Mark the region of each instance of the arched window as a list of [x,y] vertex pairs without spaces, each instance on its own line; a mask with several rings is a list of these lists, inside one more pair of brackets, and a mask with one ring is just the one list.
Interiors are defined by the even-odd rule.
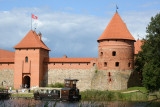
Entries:
[[116,51],[113,51],[112,54],[112,56],[116,56]]
[[26,55],[25,60],[26,64],[28,61],[28,57]]

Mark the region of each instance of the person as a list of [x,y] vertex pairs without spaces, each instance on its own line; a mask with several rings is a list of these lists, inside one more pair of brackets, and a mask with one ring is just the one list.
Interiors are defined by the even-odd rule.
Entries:
[[21,86],[20,84],[20,88],[21,90]]
[[12,89],[10,86],[10,91],[11,93]]
[[28,90],[28,93],[30,93],[30,87]]
[[8,86],[6,88],[8,91]]
[[16,93],[18,93],[18,89],[16,89]]

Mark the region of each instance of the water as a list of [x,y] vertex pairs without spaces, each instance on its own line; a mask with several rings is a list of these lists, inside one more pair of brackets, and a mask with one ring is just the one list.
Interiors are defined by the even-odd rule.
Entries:
[[148,105],[148,107],[160,107],[160,102],[154,102],[149,105],[148,104],[150,103],[146,102],[137,102],[119,101],[99,102],[86,101],[82,102],[84,101],[78,102],[68,102],[56,101],[58,102],[54,101],[45,101],[30,99],[12,99],[8,100],[0,100],[0,107],[144,107]]

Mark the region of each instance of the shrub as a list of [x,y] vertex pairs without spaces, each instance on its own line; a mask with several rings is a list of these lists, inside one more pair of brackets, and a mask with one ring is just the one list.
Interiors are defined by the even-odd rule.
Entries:
[[59,88],[64,88],[64,83],[60,83],[58,82],[54,84],[49,84],[48,87]]

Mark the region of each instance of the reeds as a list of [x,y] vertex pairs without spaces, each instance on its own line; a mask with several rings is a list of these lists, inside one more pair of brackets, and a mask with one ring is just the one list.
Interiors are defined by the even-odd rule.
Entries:
[[80,93],[83,101],[84,100],[90,101],[88,100],[97,101],[148,101],[148,97],[149,99],[148,95],[138,92],[130,93],[123,93],[119,92],[107,91],[91,90],[86,90],[88,91],[84,91]]

